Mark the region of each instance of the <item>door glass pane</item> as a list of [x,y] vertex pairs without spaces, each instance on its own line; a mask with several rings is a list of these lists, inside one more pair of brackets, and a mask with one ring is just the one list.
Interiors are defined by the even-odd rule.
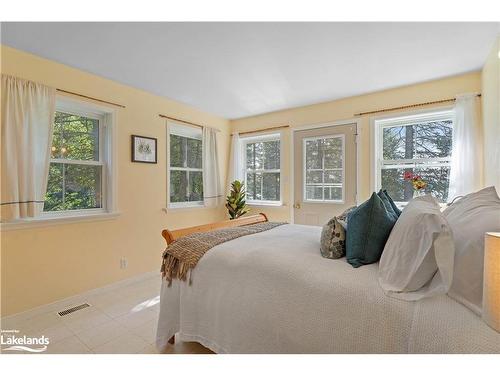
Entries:
[[343,149],[342,138],[337,137],[335,138],[328,138],[324,139],[322,145],[324,152],[324,168],[342,168],[343,164]]
[[342,189],[339,187],[335,187],[329,186],[331,187],[325,187],[324,190],[324,199],[327,200],[342,200]]
[[321,186],[316,186],[306,185],[306,200],[322,200],[323,198],[323,187]]
[[305,140],[306,144],[306,166],[307,170],[312,169],[323,169],[322,160],[322,155],[321,140]]
[[448,198],[450,168],[449,166],[439,167],[433,167],[421,166],[423,167],[409,168],[381,169],[382,185],[382,189],[386,189],[393,200],[400,202],[408,201],[412,199],[414,191],[413,187],[410,181],[404,181],[404,172],[410,172],[421,176],[428,184],[424,190],[426,193],[430,193],[442,203],[446,202]]
[[344,142],[342,137],[326,137],[318,139],[304,139],[305,147],[304,146],[305,154],[305,171],[304,200],[335,201],[342,200],[343,178],[343,152]]
[[327,183],[335,183],[342,184],[342,170],[325,170],[324,173],[324,182]]
[[306,173],[306,184],[315,183],[322,183],[323,181],[323,172],[322,170],[316,171],[318,170],[308,170]]

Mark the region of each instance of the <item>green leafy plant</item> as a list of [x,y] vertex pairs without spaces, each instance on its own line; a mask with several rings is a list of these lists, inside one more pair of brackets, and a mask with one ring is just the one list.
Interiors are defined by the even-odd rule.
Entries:
[[238,180],[236,180],[231,183],[231,189],[230,194],[226,198],[226,205],[225,205],[228,210],[229,215],[231,220],[239,217],[245,214],[250,211],[250,210],[246,204],[246,195],[244,183]]

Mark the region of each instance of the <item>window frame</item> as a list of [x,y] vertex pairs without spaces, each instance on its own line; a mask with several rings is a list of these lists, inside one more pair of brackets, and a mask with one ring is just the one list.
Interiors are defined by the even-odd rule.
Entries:
[[[302,199],[304,203],[308,203],[333,204],[345,204],[345,138],[345,134],[336,134],[332,135],[327,135],[308,137],[302,138],[302,164],[303,168],[302,173]],[[341,200],[324,200],[324,182],[322,183],[323,191],[323,199],[307,199],[307,193],[306,188],[308,184],[306,180],[307,175],[306,142],[309,141],[324,139],[328,139],[331,138],[340,138],[342,141],[342,187],[342,196]],[[324,158],[322,171],[325,171],[324,164]],[[337,170],[341,168],[331,168],[331,170]]]
[[[451,154],[449,157],[431,158],[396,159],[388,161],[383,159],[383,130],[388,127],[403,126],[407,126],[420,123],[424,121],[452,120],[452,132],[456,120],[454,107],[450,106],[445,106],[432,109],[427,109],[408,112],[401,112],[383,116],[371,118],[373,159],[372,166],[372,190],[377,191],[381,189],[382,178],[381,174],[384,165],[390,165],[394,168],[404,168],[410,166],[414,167],[418,166],[441,167],[451,166]],[[394,201],[400,207],[404,207],[409,202],[403,201]],[[447,203],[440,203],[442,207]]]
[[241,164],[240,168],[242,175],[243,182],[244,180],[246,192],[247,190],[247,173],[249,169],[247,169],[247,161],[246,148],[248,144],[269,141],[279,141],[280,159],[280,169],[260,169],[250,170],[256,173],[259,172],[265,173],[263,172],[279,173],[280,179],[280,199],[276,201],[270,200],[264,200],[246,199],[246,203],[249,205],[258,206],[283,206],[283,149],[282,132],[278,132],[276,133],[268,133],[268,134],[240,137],[240,156]]
[[50,219],[80,217],[94,217],[107,214],[116,214],[116,197],[115,185],[116,176],[115,169],[112,163],[115,158],[113,154],[115,149],[114,141],[115,137],[114,126],[114,117],[115,111],[109,108],[88,102],[68,98],[64,96],[58,95],[56,99],[55,111],[67,113],[82,116],[99,120],[99,160],[97,161],[50,159],[50,163],[54,163],[84,165],[99,165],[102,167],[101,184],[101,208],[95,208],[72,210],[50,211],[42,211],[39,216],[39,220]]
[[[204,199],[200,201],[174,202],[170,202],[170,177],[171,171],[179,170],[187,172],[188,180],[188,187],[189,185],[189,171],[202,172],[202,181],[203,185],[204,177],[203,152],[204,143],[203,145],[203,128],[196,127],[196,132],[200,131],[201,135],[201,138],[190,137],[189,135],[184,134],[180,134],[174,130],[172,131],[175,127],[185,128],[191,130],[195,129],[194,126],[187,125],[174,120],[167,120],[166,124],[167,134],[167,168],[166,179],[167,187],[166,191],[167,199],[166,203],[167,209],[203,208],[206,207]],[[186,138],[201,140],[202,144],[202,164],[201,168],[179,167],[172,167],[170,164],[170,136],[171,134]]]

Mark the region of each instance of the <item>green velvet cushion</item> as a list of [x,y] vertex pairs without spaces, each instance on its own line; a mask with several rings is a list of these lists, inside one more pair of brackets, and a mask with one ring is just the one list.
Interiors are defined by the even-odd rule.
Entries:
[[388,193],[387,190],[383,190],[383,192],[387,197],[391,206],[398,217],[400,216],[402,212],[397,206],[394,202],[393,200]]
[[369,200],[365,202],[348,214],[348,219],[349,227],[346,234],[346,257],[349,264],[356,268],[360,266],[377,262],[380,258],[386,242],[393,227],[397,220],[397,216],[392,209],[388,210],[383,200],[374,192]]

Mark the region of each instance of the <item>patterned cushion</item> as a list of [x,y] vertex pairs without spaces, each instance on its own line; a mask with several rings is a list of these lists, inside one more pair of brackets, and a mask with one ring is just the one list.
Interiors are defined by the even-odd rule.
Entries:
[[337,259],[345,256],[345,230],[336,217],[333,217],[328,223],[324,225],[322,230],[320,244],[321,255],[326,258],[333,259]]
[[343,213],[337,216],[337,219],[346,231],[347,229],[347,220],[348,214],[352,211],[358,207],[354,206],[353,206],[344,211]]

